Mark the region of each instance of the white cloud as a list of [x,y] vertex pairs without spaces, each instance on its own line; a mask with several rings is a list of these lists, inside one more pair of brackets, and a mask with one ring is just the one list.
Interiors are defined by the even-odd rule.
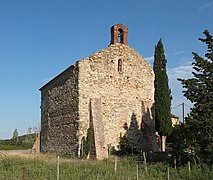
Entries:
[[180,66],[172,68],[169,68],[168,70],[168,74],[171,79],[172,77],[172,80],[179,78],[182,78],[187,79],[191,77],[192,76],[192,72],[193,68],[192,70],[192,65],[182,65]]
[[187,52],[185,51],[181,50],[183,51],[178,51],[174,53],[174,55],[178,55],[185,54]]
[[150,63],[153,63],[154,61],[154,56],[150,56],[152,57],[149,57],[143,58]]
[[198,11],[201,12],[203,12],[209,10],[213,10],[213,1],[209,2],[208,2],[204,4],[200,7]]
[[173,97],[178,96],[183,96],[182,93],[183,89],[180,81],[176,80],[179,78],[184,79],[188,79],[192,77],[192,66],[190,65],[184,65],[176,67],[172,68],[169,68],[168,71],[169,85],[171,89]]
[[168,68],[168,71],[169,85],[171,89],[173,99],[172,100],[172,107],[179,106],[176,108],[172,109],[172,113],[180,117],[182,116],[182,107],[177,105],[179,105],[183,103],[183,102],[187,105],[189,106],[185,107],[185,112],[184,116],[185,116],[189,113],[190,109],[191,106],[192,108],[192,104],[184,97],[182,92],[183,90],[181,83],[177,80],[179,78],[184,79],[188,79],[192,77],[192,67],[191,62],[188,62],[184,65],[172,68]]

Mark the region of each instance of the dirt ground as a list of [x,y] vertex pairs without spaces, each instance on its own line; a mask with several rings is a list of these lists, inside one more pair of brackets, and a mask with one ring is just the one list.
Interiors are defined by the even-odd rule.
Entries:
[[40,153],[33,153],[31,149],[27,150],[0,150],[0,157],[16,156],[25,157],[32,157],[39,154]]
[[[46,153],[46,154],[38,152],[34,152],[30,149],[28,150],[0,150],[0,162],[3,159],[10,157],[20,157],[26,159],[38,159],[46,162],[55,164],[57,161],[58,155],[53,153]],[[67,158],[60,158],[60,162],[77,162],[81,161],[79,159]]]

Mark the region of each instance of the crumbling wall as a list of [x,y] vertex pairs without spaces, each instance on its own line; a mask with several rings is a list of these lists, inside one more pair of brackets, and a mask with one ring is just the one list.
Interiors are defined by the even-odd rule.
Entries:
[[[101,99],[102,119],[104,127],[104,135],[105,139],[102,148],[115,147],[113,148],[118,149],[120,138],[126,131],[123,126],[126,124],[130,127],[131,117],[134,112],[139,125],[141,126],[143,114],[140,102],[149,101],[152,105],[154,101],[154,74],[151,66],[132,48],[120,43],[111,45],[107,48],[100,51],[82,60],[77,62],[79,69],[79,120],[80,118],[79,127],[79,139],[86,137],[86,133],[89,126],[89,105],[91,97]],[[81,141],[79,141],[80,146]]]
[[77,129],[78,131],[78,103],[79,105],[78,98],[78,70],[77,66],[71,66],[55,78],[40,89],[41,91],[41,152],[50,151],[77,154],[78,148]]
[[[113,43],[110,46],[82,60],[77,61],[76,65],[70,67],[40,89],[41,93],[41,151],[51,151],[76,154],[80,155],[83,154],[83,141],[87,135],[87,130],[90,126],[91,115],[90,112],[90,105],[92,105],[92,122],[94,127],[95,151],[95,156],[99,159],[105,157],[108,149],[113,148],[118,149],[120,139],[126,132],[124,125],[130,126],[133,114],[140,128],[141,128],[144,116],[144,111],[141,102],[149,102],[150,108],[154,101],[154,73],[152,67],[145,61],[141,55],[127,45],[127,43]],[[153,127],[148,125],[151,129],[146,129],[148,133],[153,131]],[[147,143],[151,149],[154,147],[150,140],[151,144]]]
[[108,150],[106,146],[105,148],[105,144],[104,127],[104,123],[102,117],[102,112],[101,99],[95,98],[91,99],[90,100],[90,114],[91,112],[90,119],[90,127],[92,128],[93,134],[94,147],[90,149],[92,150],[91,155],[95,156],[91,158],[100,159],[108,158]]

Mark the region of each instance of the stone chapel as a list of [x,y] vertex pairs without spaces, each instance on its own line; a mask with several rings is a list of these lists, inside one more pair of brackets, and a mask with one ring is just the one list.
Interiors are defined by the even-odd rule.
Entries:
[[93,142],[90,149],[90,156],[97,159],[103,159],[108,157],[110,148],[119,149],[120,138],[126,133],[128,128],[131,129],[131,125],[134,121],[137,125],[139,131],[143,131],[140,137],[141,141],[137,140],[141,146],[142,150],[149,151],[154,151],[158,148],[155,139],[153,110],[154,96],[154,73],[152,68],[144,58],[135,50],[128,45],[128,28],[121,24],[118,24],[111,27],[111,41],[109,46],[77,62],[69,67],[42,87],[40,88],[41,94],[41,121],[40,148],[41,152],[49,152],[68,153],[78,156],[82,155],[88,128],[92,129],[92,134]]

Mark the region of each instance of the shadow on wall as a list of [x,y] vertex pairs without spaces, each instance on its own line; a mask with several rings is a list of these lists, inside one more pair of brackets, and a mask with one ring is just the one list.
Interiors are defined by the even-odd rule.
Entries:
[[[118,155],[135,154],[141,153],[142,151],[149,152],[151,151],[154,152],[158,151],[158,148],[155,133],[155,122],[152,116],[151,115],[150,108],[144,108],[142,119],[140,126],[138,124],[137,118],[135,113],[132,113],[131,119],[130,126],[128,127],[126,122],[123,127],[126,131],[126,132],[123,137],[120,138],[120,149],[117,153]],[[152,112],[153,108],[151,108]]]

